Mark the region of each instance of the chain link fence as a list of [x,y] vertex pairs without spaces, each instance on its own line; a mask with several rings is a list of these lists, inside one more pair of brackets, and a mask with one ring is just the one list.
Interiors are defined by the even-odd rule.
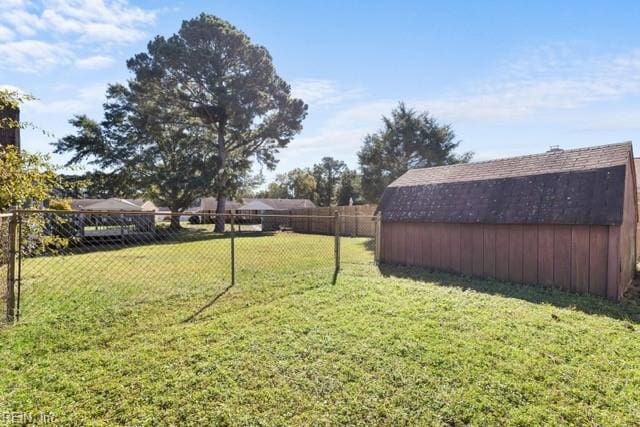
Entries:
[[[337,215],[304,217],[294,215],[226,214],[224,233],[214,233],[215,214],[93,211],[41,211],[20,211],[0,217],[0,237],[2,244],[1,270],[3,319],[9,322],[76,322],[115,319],[124,314],[142,313],[149,304],[169,305],[176,314],[188,320],[200,315],[235,286],[252,287],[266,299],[333,283],[342,265],[370,265],[374,263],[375,237],[341,237],[355,219]],[[291,224],[299,220],[329,225],[322,234],[295,233]],[[362,217],[359,222],[375,221],[375,217]]]

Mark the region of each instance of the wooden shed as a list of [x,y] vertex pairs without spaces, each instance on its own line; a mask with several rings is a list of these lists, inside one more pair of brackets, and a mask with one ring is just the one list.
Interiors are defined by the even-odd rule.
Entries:
[[570,291],[593,294],[619,300],[635,275],[636,228],[638,216],[635,169],[631,142],[610,145],[568,150],[557,149],[541,154],[465,164],[411,170],[392,183],[384,192],[379,207],[382,217],[379,257],[382,263],[422,266],[473,276],[555,287]]

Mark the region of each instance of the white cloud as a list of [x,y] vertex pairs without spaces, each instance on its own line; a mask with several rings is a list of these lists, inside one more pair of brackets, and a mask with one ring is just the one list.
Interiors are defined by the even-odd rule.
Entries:
[[327,105],[336,104],[361,98],[364,94],[364,91],[360,89],[346,89],[341,87],[334,81],[322,79],[298,79],[292,83],[292,94],[296,97],[300,98],[310,105]]
[[7,26],[0,25],[0,42],[3,41],[8,41],[13,40],[14,36],[14,35],[13,31],[6,27]]
[[67,118],[74,114],[78,114],[99,111],[101,105],[105,98],[106,84],[102,83],[74,89],[68,92],[66,98],[52,99],[43,98],[25,104],[24,111],[25,116],[31,113],[36,114],[64,114]]
[[106,68],[114,64],[115,60],[111,57],[100,55],[96,55],[85,58],[77,59],[75,62],[76,67],[85,70],[94,70]]
[[124,43],[139,40],[145,36],[143,29],[146,25],[153,23],[156,15],[154,12],[131,6],[124,0],[105,1],[101,0],[84,1],[74,0],[57,0],[48,2],[42,13],[41,18],[57,32],[63,34],[70,34],[79,36],[80,41],[91,41]]
[[24,40],[20,41],[7,42],[0,44],[0,58],[2,58],[0,65],[4,68],[11,69],[27,73],[34,73],[44,71],[56,65],[70,63],[73,58],[72,52],[63,44],[58,44],[35,40]]
[[[107,67],[112,63],[103,52],[108,52],[112,45],[133,42],[146,37],[145,30],[155,21],[156,12],[131,5],[128,0],[38,0],[29,2],[21,0],[0,0],[0,51],[4,55],[0,68],[15,69],[22,72],[35,72],[47,70],[56,65],[65,65],[75,63],[81,69],[95,69]],[[87,58],[78,58],[88,49],[94,52],[99,50],[102,54]]]
[[[492,75],[463,87],[450,88],[448,93],[428,98],[404,96],[407,105],[420,111],[428,111],[444,123],[452,123],[455,129],[502,124],[536,128],[536,120],[557,124],[561,122],[561,129],[580,131],[609,131],[622,128],[638,129],[639,124],[637,111],[626,109],[620,100],[640,97],[640,49],[612,55],[591,56],[583,54],[565,46],[559,48],[546,48],[537,53],[525,52],[522,57],[502,64]],[[346,102],[340,99],[340,84],[329,81],[305,79],[294,83],[294,93],[312,105],[333,102],[328,113],[299,136],[283,154],[283,170],[304,158],[331,155],[352,162],[364,136],[380,129],[382,115],[388,115],[400,99],[365,100],[353,97]],[[490,157],[496,153],[486,152],[484,157]],[[617,104],[614,113],[610,103]]]
[[582,57],[574,53],[570,54],[564,50],[554,55],[553,50],[545,49],[543,55],[532,54],[509,65],[506,72],[491,80],[477,85],[481,89],[447,97],[415,102],[417,106],[456,120],[505,120],[529,117],[538,113],[576,109],[602,102],[619,99],[623,97],[640,95],[640,50],[629,51],[623,54],[594,57]]

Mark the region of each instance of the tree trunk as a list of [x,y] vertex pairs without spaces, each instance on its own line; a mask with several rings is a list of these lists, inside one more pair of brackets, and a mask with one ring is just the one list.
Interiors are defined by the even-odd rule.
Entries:
[[178,215],[172,215],[170,221],[170,223],[169,230],[174,231],[176,231],[182,228],[180,224],[180,216]]
[[225,216],[224,216],[226,205],[226,194],[227,190],[226,185],[226,173],[224,169],[226,165],[226,157],[225,132],[225,125],[226,121],[223,119],[218,122],[218,133],[217,137],[218,141],[218,172],[221,180],[218,184],[217,204],[216,209],[215,227],[214,231],[222,234],[225,230]]
[[222,191],[220,191],[217,196],[217,202],[216,213],[217,215],[215,221],[215,232],[223,233],[225,229],[225,223],[226,219],[224,215],[225,211],[226,203],[226,197]]

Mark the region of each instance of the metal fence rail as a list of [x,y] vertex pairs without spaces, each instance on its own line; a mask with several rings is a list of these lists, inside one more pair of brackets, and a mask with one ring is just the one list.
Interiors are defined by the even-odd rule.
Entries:
[[[0,216],[0,248],[3,318],[6,322],[51,321],[81,321],[105,318],[113,319],[147,304],[169,304],[178,312],[195,315],[238,283],[244,286],[286,287],[288,281],[313,275],[313,283],[324,284],[335,282],[342,262],[363,262],[343,255],[341,249],[341,230],[348,218],[341,218],[338,214],[312,217],[313,222],[327,221],[331,223],[332,235],[312,235],[293,232],[288,224],[301,217],[295,215],[225,214],[225,233],[213,232],[216,216],[179,213],[89,211],[18,210],[12,215]],[[370,246],[373,239],[360,238],[354,245]],[[363,222],[375,220],[369,217],[359,219]]]

